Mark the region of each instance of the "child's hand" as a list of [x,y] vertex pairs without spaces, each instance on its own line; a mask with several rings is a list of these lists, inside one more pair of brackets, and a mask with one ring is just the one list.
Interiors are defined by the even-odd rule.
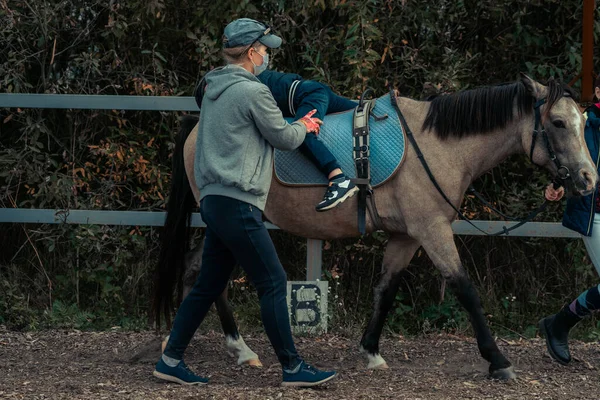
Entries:
[[547,187],[545,191],[545,198],[549,201],[558,201],[563,197],[565,192],[563,187],[562,186],[557,189],[554,189],[554,187],[552,183],[547,186]]
[[315,133],[315,135],[318,135],[320,130],[320,126],[322,125],[322,121],[320,119],[311,117],[316,113],[316,109],[314,109],[308,113],[298,121],[302,122],[306,127],[308,133],[309,132]]

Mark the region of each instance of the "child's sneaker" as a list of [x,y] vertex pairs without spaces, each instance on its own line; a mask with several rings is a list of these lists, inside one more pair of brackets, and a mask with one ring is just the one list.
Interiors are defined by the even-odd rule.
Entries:
[[345,200],[354,196],[360,189],[349,179],[344,176],[340,178],[333,178],[328,187],[322,201],[316,206],[316,211],[321,212],[332,209],[342,204]]

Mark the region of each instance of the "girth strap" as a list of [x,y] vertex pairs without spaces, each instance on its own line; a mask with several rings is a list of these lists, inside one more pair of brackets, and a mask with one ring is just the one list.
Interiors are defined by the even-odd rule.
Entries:
[[370,113],[375,104],[374,101],[365,101],[361,100],[360,104],[355,108],[353,118],[353,156],[355,164],[356,174],[356,179],[352,180],[359,187],[358,200],[358,227],[361,235],[365,234],[366,230],[366,218],[367,198],[372,190],[370,183],[370,162],[369,158],[370,154],[369,141],[369,119]]
[[356,178],[352,180],[359,188],[358,201],[358,226],[360,234],[364,235],[366,232],[366,214],[367,210],[376,229],[383,229],[383,224],[377,210],[375,202],[373,190],[371,186],[370,161],[370,144],[369,139],[370,131],[369,122],[370,116],[373,116],[375,123],[389,118],[387,114],[380,116],[375,115],[374,110],[376,104],[376,100],[365,100],[366,95],[374,91],[369,88],[361,96],[359,104],[354,110],[353,119],[353,158],[355,162]]
[[370,217],[376,230],[384,230],[383,222],[377,210],[375,198],[374,191],[370,189],[367,196],[367,208]]

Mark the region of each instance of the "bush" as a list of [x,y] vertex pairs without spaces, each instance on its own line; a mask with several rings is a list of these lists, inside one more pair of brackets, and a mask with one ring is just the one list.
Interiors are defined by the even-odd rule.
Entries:
[[[190,95],[200,76],[219,64],[220,35],[227,21],[244,16],[268,21],[287,40],[273,57],[276,68],[326,82],[345,96],[357,97],[368,85],[383,93],[391,83],[412,97],[514,80],[522,70],[541,80],[553,76],[568,81],[581,69],[581,1],[569,0],[532,1],[516,0],[450,1],[316,0],[296,2],[282,0],[203,2],[181,0],[32,2],[14,1],[0,5],[0,85],[2,92],[115,94],[126,95]],[[135,210],[163,210],[168,193],[171,154],[178,113],[108,111],[4,109],[0,111],[0,199],[3,207]],[[3,249],[0,259],[0,321],[18,330],[51,325],[85,328],[138,324],[147,312],[150,273],[157,258],[157,236],[154,229],[134,227],[11,225],[1,231]],[[551,312],[596,280],[580,241],[462,237],[457,239],[463,259],[496,327],[527,333],[540,315]],[[403,281],[389,328],[394,331],[419,332],[429,329],[464,329],[464,316],[449,295],[440,300],[441,280],[421,251]],[[334,242],[325,253],[326,274],[340,274],[339,296],[344,315],[337,325],[367,319],[386,237],[377,234],[364,239]],[[506,213],[524,215],[539,202],[547,178],[521,157],[515,157],[481,178],[476,186]],[[304,265],[303,241],[278,232],[274,235],[291,278],[302,278]],[[468,197],[463,205],[471,217],[490,219],[488,211]],[[558,221],[563,209],[557,204],[543,218]],[[248,294],[233,290],[234,301],[240,303]]]

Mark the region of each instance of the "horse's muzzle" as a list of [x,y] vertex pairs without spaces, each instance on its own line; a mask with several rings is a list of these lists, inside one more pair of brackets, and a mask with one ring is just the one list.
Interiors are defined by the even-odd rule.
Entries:
[[585,196],[591,194],[595,190],[598,183],[598,176],[597,171],[584,168],[580,168],[577,174],[574,178],[575,189],[578,195]]

